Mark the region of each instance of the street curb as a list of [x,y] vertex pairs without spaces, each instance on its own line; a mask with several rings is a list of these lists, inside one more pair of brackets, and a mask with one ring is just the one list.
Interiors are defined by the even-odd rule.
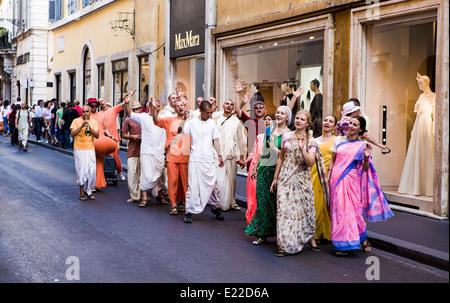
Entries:
[[420,245],[405,241],[374,232],[368,231],[368,238],[372,246],[385,251],[425,264],[447,271],[449,271],[449,254],[447,253],[430,248]]

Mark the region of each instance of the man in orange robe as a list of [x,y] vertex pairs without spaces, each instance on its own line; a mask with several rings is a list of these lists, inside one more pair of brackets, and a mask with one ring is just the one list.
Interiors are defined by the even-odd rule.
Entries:
[[174,103],[177,116],[173,116],[159,117],[156,109],[158,101],[152,98],[152,114],[155,125],[165,129],[167,138],[165,146],[167,167],[167,190],[171,206],[169,214],[174,215],[178,214],[178,211],[185,211],[185,203],[188,184],[188,168],[190,149],[190,135],[181,135],[178,131],[180,124],[183,120],[184,116],[189,114],[183,101],[178,101]]
[[112,153],[112,157],[114,157],[115,161],[115,168],[119,176],[123,181],[125,178],[122,174],[123,169],[122,167],[121,160],[119,156],[119,148],[120,150],[119,143],[121,139],[118,131],[117,122],[117,116],[124,108],[124,104],[123,102],[113,107],[108,107],[106,101],[102,96],[98,100],[100,105],[101,111],[104,115],[106,120],[106,132],[108,136],[117,142],[117,146],[116,150]]

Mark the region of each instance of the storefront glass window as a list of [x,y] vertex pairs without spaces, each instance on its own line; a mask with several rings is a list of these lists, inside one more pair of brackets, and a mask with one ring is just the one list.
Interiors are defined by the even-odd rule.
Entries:
[[106,96],[105,95],[105,65],[103,64],[99,65],[98,66],[98,92],[97,96],[98,98]]
[[188,100],[188,104],[189,109],[194,110],[196,109],[196,102],[197,97],[203,97],[206,99],[212,96],[204,96],[203,86],[204,82],[204,57],[195,57],[193,58],[181,58],[176,60],[176,78],[177,80],[176,87],[187,94]]
[[[400,22],[393,20],[367,26],[367,36],[365,100],[360,100],[363,106],[363,110],[368,116],[370,120],[369,132],[379,143],[386,144],[393,152],[383,155],[380,149],[374,149],[373,157],[377,167],[380,182],[386,191],[397,191],[400,183],[419,182],[417,186],[421,188],[420,195],[432,195],[433,165],[432,152],[434,139],[432,134],[434,127],[434,122],[432,118],[431,105],[427,106],[426,113],[418,105],[418,99],[424,91],[419,83],[417,73],[429,77],[429,88],[434,92],[435,75],[436,33],[436,24],[435,19],[426,18],[418,20],[413,20]],[[425,124],[415,125],[419,119],[418,112],[423,113],[422,120]],[[407,175],[421,174],[421,178],[408,178]],[[411,153],[410,158],[417,158],[412,161],[406,160],[407,153]],[[408,185],[407,189],[414,187]]]
[[83,93],[83,100],[86,100],[91,97],[91,63],[89,49],[86,49],[85,53],[84,64],[84,69],[83,76],[84,74]]
[[148,56],[144,56],[146,57],[140,57],[139,60],[139,66],[140,76],[141,78],[139,84],[140,85],[139,90],[139,99],[141,103],[142,104],[143,104],[148,101],[149,85],[149,60]]
[[[275,113],[277,108],[282,102],[286,95],[291,95],[293,90],[301,86],[306,90],[296,105],[296,110],[305,109],[309,110],[314,94],[310,89],[310,82],[315,79],[323,84],[323,68],[324,46],[323,32],[316,32],[311,34],[291,37],[287,39],[273,40],[227,49],[225,53],[227,62],[226,79],[226,98],[234,98],[234,80],[241,79],[247,86],[246,92],[251,95],[255,93],[252,83],[257,82],[259,86],[259,91],[264,99],[268,113]],[[249,103],[243,108],[251,115]]]

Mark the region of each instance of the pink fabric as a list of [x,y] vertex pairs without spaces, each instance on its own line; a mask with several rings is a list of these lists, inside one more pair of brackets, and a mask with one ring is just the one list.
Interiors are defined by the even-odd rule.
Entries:
[[336,159],[332,169],[330,181],[330,193],[331,239],[335,247],[340,250],[355,249],[359,249],[359,243],[365,240],[367,236],[365,218],[371,221],[379,221],[386,220],[393,215],[390,209],[387,201],[380,187],[377,174],[371,160],[369,159],[370,167],[368,172],[364,172],[362,167],[363,151],[365,147],[365,142],[359,141],[345,141],[338,145],[336,153]]
[[246,217],[247,223],[248,225],[252,218],[257,206],[256,189],[256,177],[251,179],[251,175],[259,154],[260,154],[264,140],[264,136],[265,135],[261,134],[257,136],[255,143],[255,149],[254,154],[250,156],[251,160],[250,165],[248,170],[247,183],[246,191],[247,193],[247,206]]

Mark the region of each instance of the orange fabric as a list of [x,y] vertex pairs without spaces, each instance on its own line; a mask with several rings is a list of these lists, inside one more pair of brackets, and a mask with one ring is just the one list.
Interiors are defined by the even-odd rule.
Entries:
[[[175,144],[171,148],[167,156],[167,162],[180,163],[189,163],[190,145],[190,134],[179,136]],[[178,135],[178,128],[182,120],[175,116],[170,117],[164,117],[158,118],[158,122],[154,124],[165,129],[167,138],[165,146],[165,150],[168,149],[174,137]]]
[[[106,187],[106,181],[104,173],[104,158],[105,154],[102,153],[101,157],[100,158],[97,154],[97,149],[96,152],[96,183],[95,188],[99,189],[102,188]],[[105,129],[104,126],[104,117],[103,113],[99,112],[95,112],[97,113],[91,113],[90,118],[97,121],[98,125],[99,133],[100,137],[99,138],[94,140],[94,144],[95,146],[95,141],[100,139],[102,136],[105,137],[104,134]]]
[[167,162],[167,187],[169,199],[174,206],[178,202],[185,202],[186,198],[186,194],[188,185],[188,163],[175,163]]
[[[85,128],[83,127],[79,133],[74,137],[74,149],[81,150],[94,150],[94,137],[92,136],[86,136],[85,133]],[[79,128],[84,122],[84,119],[81,117],[74,119],[70,127],[71,130]],[[90,119],[89,120],[89,127],[94,130],[98,130],[98,125],[96,120]]]
[[[107,110],[102,112],[105,116],[106,120],[106,127],[109,132],[117,141],[121,140],[121,138],[118,131],[116,119],[117,119],[117,116],[123,109],[124,108],[122,104],[120,104]],[[115,168],[119,173],[123,171],[122,167],[121,160],[119,156],[119,143],[117,142],[117,147],[115,151],[110,155],[115,158]]]
[[106,119],[106,127],[109,132],[117,141],[121,140],[118,130],[117,123],[117,116],[123,109],[123,108],[122,104],[120,104],[107,110],[105,111],[100,112],[103,113]]

